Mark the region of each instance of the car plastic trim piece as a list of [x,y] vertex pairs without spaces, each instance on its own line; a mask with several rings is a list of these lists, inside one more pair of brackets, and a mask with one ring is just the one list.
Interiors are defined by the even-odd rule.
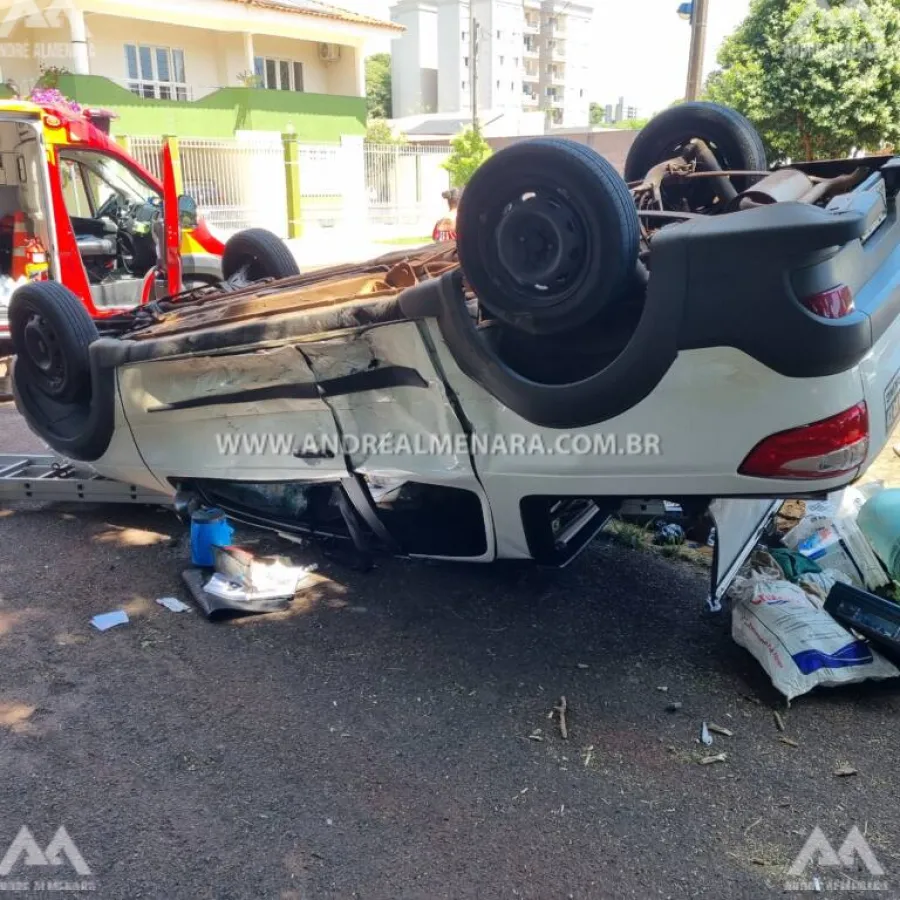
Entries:
[[427,382],[415,369],[401,366],[386,366],[318,382],[279,385],[217,395],[211,395],[150,407],[146,411],[152,413],[286,399],[309,400],[335,397],[375,390],[400,387],[427,388]]

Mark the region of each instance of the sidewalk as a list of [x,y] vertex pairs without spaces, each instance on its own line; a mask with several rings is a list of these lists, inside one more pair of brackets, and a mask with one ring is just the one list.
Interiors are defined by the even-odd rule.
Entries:
[[[365,261],[382,255],[405,249],[414,249],[430,242],[430,237],[423,234],[421,243],[416,239],[420,236],[412,234],[393,240],[389,239],[375,240],[365,228],[360,231],[338,228],[332,230],[313,228],[301,238],[285,240],[303,272],[314,269],[349,263]],[[217,230],[216,235],[225,242],[231,234]]]
[[391,251],[391,245],[372,241],[365,238],[354,239],[342,233],[327,237],[319,234],[314,236],[287,240],[286,243],[296,258],[302,271],[346,263],[364,261]]
[[325,237],[319,234],[314,237],[286,240],[302,271],[346,263],[365,261],[386,254],[405,249],[411,250],[430,242],[430,238],[424,237],[420,244],[416,239],[397,241],[375,241],[365,237],[354,238],[343,233],[336,233],[332,236]]

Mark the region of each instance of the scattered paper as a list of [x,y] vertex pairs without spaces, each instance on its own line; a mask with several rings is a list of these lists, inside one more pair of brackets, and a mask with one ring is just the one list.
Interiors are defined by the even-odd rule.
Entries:
[[116,626],[127,624],[129,620],[127,613],[123,610],[98,615],[92,618],[91,623],[93,627],[99,631],[104,632]]
[[302,584],[313,572],[315,567],[291,567],[278,564],[267,567],[264,573],[255,574],[252,588],[217,573],[203,586],[205,591],[220,599],[232,602],[257,602],[261,601],[292,598]]
[[156,600],[157,604],[173,612],[178,613],[188,611],[190,607],[178,599],[171,597],[163,597]]
[[711,746],[713,743],[713,739],[709,731],[707,723],[703,722],[701,730],[701,735],[700,739],[701,743],[705,746]]

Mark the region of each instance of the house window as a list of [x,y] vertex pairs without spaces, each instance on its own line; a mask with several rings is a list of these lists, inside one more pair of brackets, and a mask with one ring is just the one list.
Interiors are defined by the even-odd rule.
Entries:
[[465,57],[464,58],[464,65],[467,69],[469,66],[469,57],[467,56]]
[[499,58],[499,63],[502,67],[503,64],[504,66],[505,58],[502,54]]
[[277,90],[303,92],[304,88],[303,69],[302,63],[289,60],[260,57],[256,57],[254,63],[255,74],[260,81],[261,86],[269,90]]
[[497,30],[496,36],[497,34],[497,39],[500,40],[502,39],[502,32],[499,30]]
[[463,42],[467,41],[468,37],[468,33],[466,31],[462,31],[461,34],[461,39]]
[[144,45],[135,45],[125,44],[126,68],[129,90],[138,95],[149,99],[176,100],[184,101],[188,99],[188,90],[185,73],[184,54],[182,50]]

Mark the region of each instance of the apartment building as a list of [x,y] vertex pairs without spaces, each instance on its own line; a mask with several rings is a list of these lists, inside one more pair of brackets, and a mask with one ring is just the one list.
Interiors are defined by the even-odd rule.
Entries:
[[[519,110],[544,111],[550,125],[573,127],[588,125],[591,87],[591,29],[595,0],[471,0],[477,25],[477,81],[479,110],[484,117]],[[392,42],[394,114],[398,117],[428,113],[467,113],[471,107],[472,50],[469,0],[400,0],[391,9],[391,20],[407,29]]]

